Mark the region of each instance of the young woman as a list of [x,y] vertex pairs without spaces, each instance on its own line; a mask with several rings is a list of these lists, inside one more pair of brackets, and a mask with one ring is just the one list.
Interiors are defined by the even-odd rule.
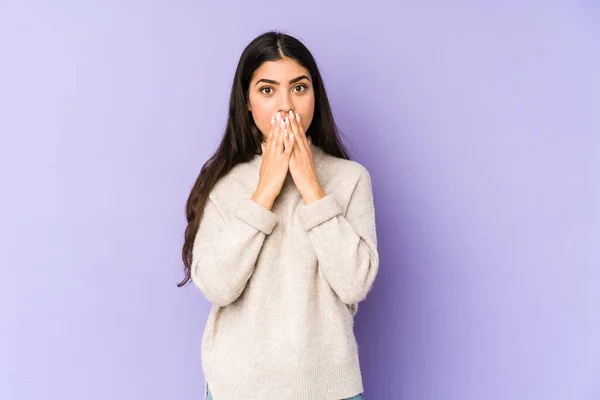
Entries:
[[254,39],[241,54],[232,87],[227,127],[218,149],[202,168],[186,204],[187,224],[183,253],[186,275],[179,287],[191,280],[213,305],[208,318],[201,345],[202,367],[206,382],[206,398],[217,400],[319,400],[362,399],[363,386],[353,325],[358,303],[366,297],[377,274],[379,262],[377,247],[374,206],[370,175],[364,166],[349,159],[338,135],[320,73],[310,52],[300,41],[284,33],[268,32]]

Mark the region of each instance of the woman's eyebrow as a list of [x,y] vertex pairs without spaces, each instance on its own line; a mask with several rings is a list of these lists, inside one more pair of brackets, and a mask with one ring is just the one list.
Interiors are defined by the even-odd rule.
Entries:
[[[301,75],[289,81],[289,84],[292,84],[301,80],[304,79],[311,80],[305,75]],[[255,86],[259,84],[258,83],[262,82],[271,83],[269,84],[279,85],[279,82],[272,80],[264,78],[256,82]]]

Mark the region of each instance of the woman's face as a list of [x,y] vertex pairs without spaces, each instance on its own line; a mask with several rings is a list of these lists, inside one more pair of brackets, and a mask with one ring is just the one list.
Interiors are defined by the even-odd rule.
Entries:
[[308,70],[289,57],[285,57],[281,60],[264,62],[254,73],[250,82],[248,108],[251,112],[254,122],[263,135],[263,141],[265,141],[271,126],[270,121],[279,111],[283,118],[288,117],[290,109],[295,113],[299,114],[305,130],[308,130],[313,118],[315,102],[312,80]]

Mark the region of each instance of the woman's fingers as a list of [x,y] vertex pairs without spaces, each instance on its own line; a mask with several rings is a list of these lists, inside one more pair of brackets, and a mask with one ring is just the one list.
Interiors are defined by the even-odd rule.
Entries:
[[270,142],[269,153],[272,154],[276,154],[277,142],[277,138],[279,134],[280,127],[280,123],[279,116],[278,114],[273,127],[273,131],[271,135]]
[[285,130],[284,144],[285,150],[284,148],[284,152],[288,158],[291,154],[293,149],[294,143],[294,134],[288,129]]
[[294,113],[290,111],[288,119],[292,130],[297,139],[298,146],[301,150],[305,150],[308,146],[304,130],[299,119],[299,115]]
[[[297,118],[295,118],[293,112],[292,112],[283,117],[278,112],[270,121],[270,127],[265,147],[266,151],[270,154],[278,154],[287,153],[291,154],[291,152],[295,146],[302,147],[302,139],[307,140],[301,127],[297,122]],[[303,147],[304,149],[307,145],[305,143]]]
[[265,149],[268,149],[270,144],[273,133],[276,127],[276,122],[275,117],[272,117],[271,121],[270,122],[270,126],[269,130],[267,134],[267,138],[265,142]]
[[285,128],[285,124],[283,120],[281,120],[279,124],[278,135],[277,133],[276,142],[276,147],[277,153],[278,155],[284,152],[283,144],[283,140]]
[[285,119],[287,131],[291,134],[289,135],[294,134],[295,137],[298,138],[298,134],[297,129],[293,126],[291,121],[289,117],[290,114],[288,114],[288,115]]
[[270,129],[268,133],[268,142],[272,144],[274,140],[273,140],[276,136],[276,134],[278,126],[278,119],[279,115],[277,114],[272,117]]

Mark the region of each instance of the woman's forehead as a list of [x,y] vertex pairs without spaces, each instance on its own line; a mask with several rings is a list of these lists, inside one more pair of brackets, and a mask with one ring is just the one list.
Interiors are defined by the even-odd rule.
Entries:
[[253,80],[266,79],[277,81],[279,83],[285,83],[302,75],[306,75],[310,80],[310,75],[307,69],[294,60],[289,58],[285,58],[277,61],[265,61],[254,73]]

